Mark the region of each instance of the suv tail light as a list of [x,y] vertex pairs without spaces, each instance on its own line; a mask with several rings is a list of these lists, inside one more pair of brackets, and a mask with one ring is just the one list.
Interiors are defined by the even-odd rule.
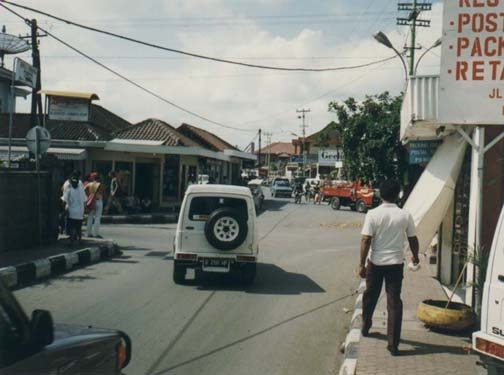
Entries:
[[197,254],[185,253],[180,253],[176,254],[176,259],[178,260],[182,259],[187,260],[196,260],[197,258]]
[[499,358],[504,359],[504,346],[481,338],[476,338],[476,348],[481,351],[491,355]]
[[256,261],[256,257],[254,256],[249,256],[239,255],[236,257],[237,261],[250,262],[254,262]]

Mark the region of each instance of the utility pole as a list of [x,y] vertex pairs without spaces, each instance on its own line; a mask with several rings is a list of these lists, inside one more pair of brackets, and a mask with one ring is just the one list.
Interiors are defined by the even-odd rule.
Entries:
[[311,109],[303,109],[299,110],[296,110],[297,113],[301,113],[301,115],[297,117],[302,119],[302,126],[301,124],[302,132],[302,153],[303,157],[302,168],[302,176],[306,175],[305,174],[306,154],[306,129],[307,125],[305,123],[305,114],[311,111],[309,110]]
[[426,3],[418,4],[416,0],[411,3],[398,3],[398,11],[408,11],[410,12],[407,18],[397,18],[397,25],[406,26],[411,26],[411,43],[409,47],[404,47],[410,51],[410,68],[409,75],[412,76],[414,75],[414,67],[415,49],[420,49],[420,47],[416,47],[416,27],[430,27],[430,21],[418,19],[418,17],[422,11],[429,11],[433,8],[431,3]]
[[[31,21],[25,21],[30,25],[31,29],[31,35],[26,37],[21,38],[31,39],[30,43],[32,48],[32,63],[33,67],[37,69],[37,73],[36,86],[32,90],[31,115],[31,127],[38,125],[43,126],[44,122],[43,119],[43,115],[42,98],[40,93],[41,87],[41,72],[40,53],[38,47],[39,42],[37,38],[48,36],[38,34],[38,28],[36,19],[32,19]],[[38,108],[38,123],[37,120],[37,106]]]
[[261,135],[262,131],[263,130],[259,129],[259,139],[258,143],[259,141],[258,156],[258,168],[262,167],[261,166]]
[[267,163],[267,167],[268,169],[267,176],[269,179],[270,169],[270,161],[271,145],[271,141],[272,133],[268,132],[265,132],[264,135],[266,136],[267,142],[268,151],[267,152],[267,159],[266,157]]

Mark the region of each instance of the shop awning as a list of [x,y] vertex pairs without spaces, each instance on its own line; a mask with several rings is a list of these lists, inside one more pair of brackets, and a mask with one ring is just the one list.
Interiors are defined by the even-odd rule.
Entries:
[[[50,147],[47,152],[48,154],[52,154],[56,156],[59,160],[85,160],[87,157],[87,152],[85,149],[73,148],[56,148]],[[25,146],[11,146],[11,158],[14,160],[19,159],[23,157],[27,157],[29,154],[29,149]],[[8,160],[8,146],[0,146],[0,160]]]
[[465,140],[458,134],[454,134],[445,138],[443,143],[439,147],[419,179],[403,208],[412,213],[415,223],[420,246],[420,252],[424,252],[431,242],[435,234],[443,220],[454,197],[454,192],[459,173],[462,165],[467,144]]

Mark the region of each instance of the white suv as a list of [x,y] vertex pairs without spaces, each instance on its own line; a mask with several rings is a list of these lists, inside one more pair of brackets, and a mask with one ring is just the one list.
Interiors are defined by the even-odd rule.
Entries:
[[241,280],[246,284],[252,283],[255,277],[258,253],[258,245],[256,216],[253,198],[249,189],[245,187],[222,185],[208,185],[191,185],[187,190],[180,211],[174,244],[173,278],[175,283],[180,284],[185,282],[186,270],[191,268],[200,272],[227,273],[238,271],[241,276]]

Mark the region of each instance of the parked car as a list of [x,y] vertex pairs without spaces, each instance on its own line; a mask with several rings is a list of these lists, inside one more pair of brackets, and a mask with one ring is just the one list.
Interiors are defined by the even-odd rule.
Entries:
[[264,195],[261,185],[262,187],[263,180],[261,179],[256,179],[249,181],[248,186],[251,191],[253,197],[256,210],[256,212],[259,212],[262,208],[263,203],[264,199]]
[[255,280],[258,252],[258,241],[256,215],[252,194],[249,188],[229,185],[191,185],[187,190],[181,206],[174,244],[173,279],[176,284],[183,284],[186,280],[186,269],[193,269],[198,272],[209,273],[238,273],[243,283],[248,285]]
[[271,187],[270,188],[271,195],[273,198],[278,197],[284,196],[285,197],[291,197],[292,193],[292,188],[288,179],[286,178],[276,178],[272,183]]
[[28,318],[19,303],[0,279],[0,374],[4,375],[31,374],[46,375],[53,374],[120,374],[122,369],[129,363],[131,356],[131,342],[129,337],[123,332],[115,330],[64,324],[54,324],[50,312],[45,310],[34,310],[30,318]]
[[504,237],[504,208],[503,208],[495,231],[488,259],[486,275],[483,290],[483,295],[481,307],[481,319],[480,330],[472,333],[472,346],[475,351],[479,353],[482,361],[486,367],[489,375],[504,374],[504,285],[504,253],[503,249]]

